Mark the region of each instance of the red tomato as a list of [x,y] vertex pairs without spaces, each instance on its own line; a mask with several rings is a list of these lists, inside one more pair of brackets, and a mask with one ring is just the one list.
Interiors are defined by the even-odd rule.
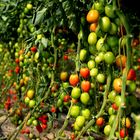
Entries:
[[46,129],[47,128],[47,124],[41,124],[42,129]]
[[88,78],[90,74],[90,70],[86,67],[85,68],[81,68],[80,71],[80,75],[84,78]]
[[99,117],[98,119],[97,117],[96,124],[96,125],[100,126],[100,127],[104,125],[104,118],[103,117]]
[[84,92],[88,92],[89,91],[91,87],[91,83],[88,81],[85,80],[81,82],[81,88]]
[[130,69],[127,76],[127,80],[136,80],[136,73],[134,69]]
[[70,85],[75,86],[79,83],[79,76],[76,74],[71,74],[69,78],[69,81]]
[[118,110],[118,106],[114,103],[113,102],[112,107],[114,110]]
[[68,60],[68,55],[64,55],[63,58],[64,60]]
[[15,61],[18,65],[20,61],[19,58],[16,58]]
[[33,52],[37,52],[37,47],[35,46],[33,46],[29,49]]
[[18,66],[16,66],[15,71],[17,75],[20,71],[20,67]]
[[124,128],[123,127],[120,131],[120,136],[121,138],[125,138],[128,134],[128,130]]
[[51,112],[54,113],[56,112],[56,109],[53,105],[51,108]]
[[68,102],[70,100],[70,96],[69,95],[65,95],[63,99],[64,102]]
[[71,139],[71,140],[75,140],[75,138],[76,138],[74,133],[71,133],[71,137],[70,135]]
[[40,124],[36,126],[36,128],[40,134],[43,130]]

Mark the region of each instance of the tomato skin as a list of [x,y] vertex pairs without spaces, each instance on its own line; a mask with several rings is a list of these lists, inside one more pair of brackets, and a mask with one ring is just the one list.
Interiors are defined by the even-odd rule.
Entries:
[[96,119],[96,125],[98,125],[100,127],[104,125],[104,118],[102,117],[100,117]]
[[79,76],[76,74],[71,74],[69,78],[69,81],[70,85],[75,86],[79,83]]
[[135,70],[131,68],[128,73],[127,78],[127,80],[136,80],[136,74]]
[[80,71],[80,75],[84,78],[88,78],[90,74],[90,70],[86,67],[85,68],[81,68]]
[[120,69],[121,65],[123,69],[124,67],[125,69],[127,58],[125,55],[118,55],[116,58],[116,64]]
[[81,88],[83,91],[84,92],[89,92],[89,91],[91,87],[91,83],[88,81],[85,80],[81,82]]
[[63,99],[64,102],[68,102],[70,100],[70,96],[69,95],[65,95]]
[[124,128],[123,127],[120,131],[120,136],[121,138],[125,138],[128,134],[128,130]]
[[113,87],[116,92],[119,93],[121,92],[122,86],[122,80],[119,78],[115,78],[117,79],[114,79],[113,83]]
[[111,126],[109,124],[105,126],[104,129],[104,133],[107,137],[109,135],[111,130]]
[[80,97],[81,93],[81,91],[79,87],[74,87],[71,92],[71,97],[74,99],[78,99]]
[[56,112],[56,107],[54,106],[51,107],[51,112],[54,113]]
[[68,77],[68,72],[64,71],[63,70],[60,74],[60,78],[62,81],[66,81]]
[[37,47],[36,46],[32,46],[30,49],[33,53],[37,52]]
[[104,59],[107,64],[111,64],[115,61],[115,57],[113,53],[111,52],[106,52],[104,56]]
[[15,71],[16,74],[19,74],[20,72],[20,67],[18,66],[16,66]]
[[112,107],[114,110],[118,110],[118,106],[114,103],[113,102]]

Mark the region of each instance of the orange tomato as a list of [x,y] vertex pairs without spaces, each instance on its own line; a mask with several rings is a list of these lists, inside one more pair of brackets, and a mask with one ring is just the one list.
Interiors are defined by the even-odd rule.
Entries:
[[119,78],[115,78],[117,79],[114,79],[113,83],[113,87],[116,92],[120,93],[122,88],[122,80]]
[[95,22],[96,23],[91,23],[89,28],[90,28],[91,33],[92,32],[96,32],[95,31],[97,27],[97,23]]
[[125,68],[127,60],[127,57],[124,55],[118,55],[116,58],[116,65],[119,67]]
[[87,13],[86,20],[90,23],[97,22],[99,18],[99,12],[96,10],[91,9],[90,11],[89,9],[88,15]]

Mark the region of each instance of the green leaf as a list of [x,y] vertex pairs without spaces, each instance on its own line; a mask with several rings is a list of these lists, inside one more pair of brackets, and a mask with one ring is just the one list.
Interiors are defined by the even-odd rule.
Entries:
[[47,9],[48,8],[43,8],[43,9],[37,12],[34,24],[37,25],[38,24],[44,19],[45,13]]

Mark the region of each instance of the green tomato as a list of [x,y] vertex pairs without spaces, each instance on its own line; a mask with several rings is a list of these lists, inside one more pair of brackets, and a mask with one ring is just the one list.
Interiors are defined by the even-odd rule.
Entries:
[[106,16],[110,17],[111,18],[115,18],[116,15],[115,14],[113,7],[113,5],[106,5],[105,8],[105,12]]
[[115,98],[115,104],[119,107],[121,104],[121,100],[122,102],[121,98],[120,94],[119,96],[118,94]]
[[111,129],[112,129],[110,125],[109,124],[105,126],[104,129],[104,133],[107,137],[110,133]]
[[87,56],[87,50],[85,49],[81,49],[80,52],[80,61],[85,61]]
[[96,78],[98,82],[103,84],[105,81],[105,75],[101,73],[99,73]]
[[112,114],[109,118],[109,125],[112,126],[116,117],[116,115]]
[[89,60],[87,64],[89,69],[91,69],[95,67],[95,61],[93,60]]
[[76,105],[75,105],[71,107],[70,111],[70,115],[75,118],[78,116],[79,116],[80,112],[80,107]]
[[80,101],[85,105],[87,105],[89,103],[90,99],[90,97],[88,93],[87,92],[83,92],[80,97]]
[[88,120],[89,119],[91,114],[90,110],[86,108],[87,109],[83,109],[81,112],[82,116],[86,117],[84,118]]
[[111,28],[111,22],[109,18],[110,17],[104,16],[104,18],[103,16],[99,22],[99,26],[100,25],[102,31],[105,32],[109,32]]
[[115,99],[116,95],[116,91],[114,90],[112,90],[108,95],[108,99],[113,103]]
[[90,76],[92,77],[96,77],[98,73],[98,69],[96,68],[92,68],[90,71]]
[[77,127],[83,127],[85,123],[85,117],[83,116],[78,116],[76,119],[75,123],[79,126]]
[[88,41],[89,45],[95,45],[97,41],[97,36],[95,32],[91,32],[88,37]]
[[32,108],[35,106],[36,102],[36,101],[32,99],[32,100],[29,101],[29,107]]
[[81,95],[81,89],[78,87],[74,87],[71,92],[71,97],[75,99],[78,99]]
[[104,56],[104,59],[106,63],[110,65],[110,64],[114,63],[115,59],[115,57],[113,53],[111,52],[106,52]]

